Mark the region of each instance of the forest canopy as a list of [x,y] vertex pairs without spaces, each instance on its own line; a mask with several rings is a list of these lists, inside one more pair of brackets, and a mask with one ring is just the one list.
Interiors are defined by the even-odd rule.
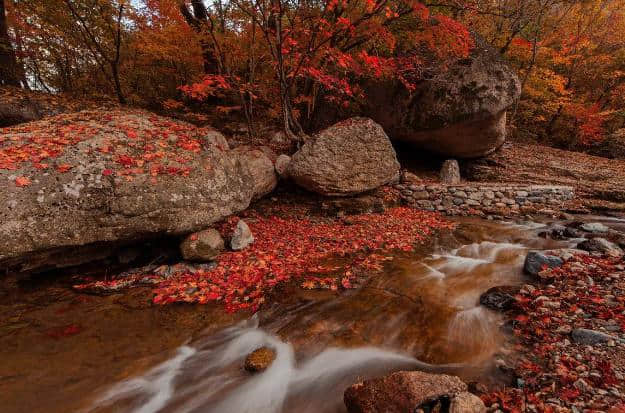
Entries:
[[469,55],[478,36],[500,52],[518,72],[524,90],[521,99],[509,115],[512,132],[520,137],[555,143],[563,146],[590,145],[625,124],[625,29],[623,0],[477,0],[433,2],[410,0],[51,0],[0,0],[3,18],[0,27],[1,80],[8,85],[84,97],[108,96],[124,103],[162,110],[194,110],[210,116],[233,116],[245,121],[252,133],[259,122],[271,121],[295,138],[309,128],[309,121],[319,107],[330,105],[345,109],[356,108],[366,95],[362,86],[369,79],[384,79],[400,83],[411,92],[432,69],[445,70],[445,62]]

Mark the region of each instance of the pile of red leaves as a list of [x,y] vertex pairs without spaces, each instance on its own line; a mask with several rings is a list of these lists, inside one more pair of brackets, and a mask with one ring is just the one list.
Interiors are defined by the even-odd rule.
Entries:
[[[541,273],[543,279],[550,279],[551,285],[525,286],[515,298],[520,311],[513,322],[515,335],[518,339],[517,349],[522,355],[514,368],[520,380],[521,388],[484,395],[483,399],[488,406],[494,405],[506,412],[538,411],[543,412],[575,411],[582,412],[625,412],[623,401],[625,397],[625,298],[625,262],[615,259],[578,255],[568,261],[560,268],[546,270]],[[615,338],[603,344],[585,345],[576,343],[569,333],[576,328],[584,328],[611,335]]]
[[[245,219],[255,236],[255,242],[243,251],[222,253],[213,268],[175,274],[169,277],[156,276],[149,274],[137,274],[129,277],[148,279],[155,288],[154,304],[165,304],[179,302],[198,303],[202,304],[214,301],[224,302],[228,312],[247,308],[255,311],[264,302],[266,293],[276,285],[295,279],[300,280],[303,288],[352,288],[360,275],[367,271],[380,269],[382,262],[388,258],[381,254],[394,250],[411,251],[415,245],[422,242],[436,229],[451,228],[452,224],[442,218],[439,214],[398,207],[379,214],[364,214],[352,216],[345,220],[324,218],[289,218],[254,216]],[[133,284],[127,275],[125,278],[98,282],[99,288],[105,288],[109,284],[116,286]],[[226,238],[239,218],[233,218],[223,224],[220,229]],[[76,285],[77,289],[93,288],[92,284]]]

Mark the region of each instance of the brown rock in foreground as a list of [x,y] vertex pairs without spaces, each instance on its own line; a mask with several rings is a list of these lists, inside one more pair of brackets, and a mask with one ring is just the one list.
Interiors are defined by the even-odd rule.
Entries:
[[466,394],[467,385],[457,377],[439,374],[432,374],[416,371],[409,372],[398,372],[379,378],[364,381],[353,385],[344,392],[344,401],[349,413],[400,413],[413,412],[422,406],[438,404],[455,406],[455,413],[485,412],[484,405]]
[[292,158],[288,168],[288,175],[299,185],[307,190],[328,196],[341,196],[357,194],[372,190],[385,184],[398,180],[400,167],[395,151],[382,127],[370,119],[362,118],[352,118],[334,125],[322,131],[306,143],[302,147]]

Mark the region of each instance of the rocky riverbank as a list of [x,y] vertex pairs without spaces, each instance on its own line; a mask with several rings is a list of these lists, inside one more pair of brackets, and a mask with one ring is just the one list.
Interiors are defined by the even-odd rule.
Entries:
[[[490,291],[482,298],[482,303],[490,303],[491,308],[508,311],[510,320],[504,327],[514,338],[516,353],[512,360],[502,361],[501,367],[506,369],[516,377],[516,386],[494,393],[486,393],[481,396],[491,412],[605,412],[616,413],[625,411],[625,296],[625,260],[623,256],[623,234],[609,229],[601,224],[578,225],[574,223],[568,227],[557,226],[543,236],[564,239],[568,236],[585,237],[591,240],[579,242],[578,247],[588,250],[568,249],[529,254],[525,266],[525,272],[533,277],[534,282],[506,292]],[[620,246],[601,237],[609,237],[621,244]],[[588,247],[597,244],[605,245],[602,249]],[[495,305],[503,303],[502,297],[508,305]]]

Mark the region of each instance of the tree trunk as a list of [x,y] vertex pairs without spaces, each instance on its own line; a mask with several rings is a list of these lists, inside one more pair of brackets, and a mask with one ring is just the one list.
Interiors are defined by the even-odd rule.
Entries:
[[4,0],[0,0],[0,85],[21,86],[20,77],[20,71],[17,62],[16,56],[8,34],[8,28]]
[[111,68],[115,86],[116,93],[120,104],[124,105],[126,104],[126,100],[122,92],[120,79],[119,78],[118,68],[116,64],[111,64]]

